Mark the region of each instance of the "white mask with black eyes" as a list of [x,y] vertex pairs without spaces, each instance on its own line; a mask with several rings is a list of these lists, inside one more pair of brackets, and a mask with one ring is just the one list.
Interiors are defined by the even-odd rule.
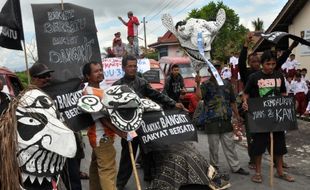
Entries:
[[142,117],[143,108],[139,96],[131,89],[125,85],[115,85],[117,86],[112,86],[104,91],[104,95],[102,101],[104,108],[107,112],[111,118],[111,122],[119,129],[126,132],[133,131],[139,128]]
[[41,183],[44,178],[50,181],[52,176],[53,177],[60,174],[65,163],[66,158],[71,158],[75,156],[76,150],[76,144],[73,132],[63,123],[59,113],[51,99],[46,94],[39,90],[35,89],[36,90],[28,90],[20,100],[16,111],[18,139],[18,150],[17,154],[24,181],[29,177],[32,183],[36,179]]
[[201,69],[204,64],[204,60],[201,56],[198,50],[197,39],[198,33],[202,33],[202,36],[204,44],[204,57],[210,59],[211,44],[220,28],[222,27],[226,19],[226,15],[224,9],[220,9],[217,14],[216,21],[207,21],[203,19],[190,18],[186,21],[181,21],[177,23],[177,28],[173,21],[172,17],[168,14],[164,14],[162,17],[162,24],[171,32],[175,35],[186,52],[190,57],[194,68],[196,71]]

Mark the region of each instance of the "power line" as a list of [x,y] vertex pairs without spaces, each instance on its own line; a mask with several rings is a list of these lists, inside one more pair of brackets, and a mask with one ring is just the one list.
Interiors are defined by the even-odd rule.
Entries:
[[162,5],[167,2],[169,1],[165,1],[163,2],[159,2],[159,4],[158,4],[152,8],[150,12],[149,13],[145,15],[145,17],[149,17],[152,13],[159,9],[160,10],[161,9],[161,5]]
[[165,9],[174,1],[172,0],[170,0],[166,6],[159,10],[156,14],[151,17],[148,21],[150,21],[158,15]]
[[[174,16],[178,15],[179,14],[185,10],[192,5],[192,3],[196,0],[192,0],[189,4],[187,4],[184,8],[177,12]],[[151,34],[161,27],[164,25],[161,24],[159,25],[158,25],[150,32],[148,33]]]

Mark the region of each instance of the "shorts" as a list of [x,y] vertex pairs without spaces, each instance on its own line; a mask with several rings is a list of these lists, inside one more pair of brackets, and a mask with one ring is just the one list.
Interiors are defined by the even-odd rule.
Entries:
[[[263,154],[266,150],[267,147],[269,152],[270,152],[270,133],[253,133],[252,136],[253,140],[252,145],[252,150],[253,156],[258,156]],[[279,131],[281,132],[273,132],[274,150],[274,155],[279,155],[277,156],[283,155],[287,153],[286,143],[285,139],[285,135],[284,131]]]

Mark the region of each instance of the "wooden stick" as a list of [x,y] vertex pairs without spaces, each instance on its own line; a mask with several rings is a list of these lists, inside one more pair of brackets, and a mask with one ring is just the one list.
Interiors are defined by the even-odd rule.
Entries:
[[137,186],[137,190],[141,190],[141,187],[139,178],[136,167],[135,159],[133,153],[132,145],[131,141],[128,141],[129,150],[132,166],[133,170],[136,183]]
[[23,48],[24,50],[24,54],[26,66],[26,73],[27,77],[28,85],[30,84],[30,76],[28,62],[27,56],[27,52],[26,47],[25,40],[22,40],[24,48]]
[[273,138],[273,132],[270,132],[270,144],[271,142],[270,147],[270,152],[271,156],[270,161],[270,187],[273,187],[273,182],[274,170],[273,172],[274,164],[274,155],[273,151],[274,153],[273,148],[274,150],[273,141],[274,141]]
[[63,0],[61,0],[61,2],[62,12],[64,9]]

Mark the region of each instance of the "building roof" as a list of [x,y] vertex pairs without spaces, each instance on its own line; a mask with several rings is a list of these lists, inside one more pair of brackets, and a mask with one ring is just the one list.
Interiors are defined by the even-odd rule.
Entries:
[[179,43],[179,42],[175,36],[174,34],[173,34],[169,31],[167,31],[162,37],[158,37],[158,38],[157,42],[156,42],[152,44],[148,45],[148,47],[155,48],[162,46],[171,45],[178,45]]
[[[308,1],[309,0],[288,0],[278,15],[273,22],[265,32],[266,33],[270,33],[275,31],[279,31],[288,32],[289,28],[288,30],[289,25],[291,25],[293,20],[295,17],[300,11]],[[271,47],[273,45],[265,39],[261,38],[260,39],[254,46],[253,49],[255,52],[262,51]],[[288,40],[287,38],[282,40],[276,45],[276,48],[281,49],[287,49],[288,47]]]

